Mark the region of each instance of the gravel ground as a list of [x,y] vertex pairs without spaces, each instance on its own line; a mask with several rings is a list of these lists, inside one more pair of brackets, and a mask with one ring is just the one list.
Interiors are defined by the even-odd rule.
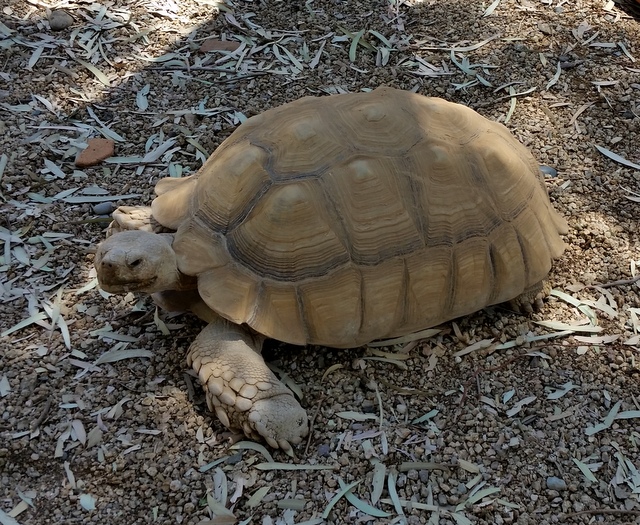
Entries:
[[[404,1],[214,1],[58,2],[72,16],[50,16],[44,2],[3,0],[0,16],[0,187],[2,193],[0,283],[0,524],[98,523],[103,524],[357,523],[460,524],[640,523],[639,293],[634,278],[639,257],[637,220],[640,173],[640,23],[633,17],[634,0],[623,6],[602,0]],[[383,84],[458,101],[506,124],[558,176],[548,181],[551,198],[570,224],[566,252],[551,274],[555,294],[529,319],[496,306],[444,326],[435,338],[388,347],[343,351],[272,344],[265,354],[303,393],[302,403],[314,418],[309,442],[296,448],[296,459],[230,437],[206,408],[196,379],[189,372],[183,356],[201,324],[190,316],[158,316],[147,298],[106,296],[97,290],[91,261],[113,205],[150,203],[154,182],[163,175],[193,172],[244,118],[305,95],[368,90]],[[117,158],[83,169],[73,162],[90,137],[114,139]],[[614,161],[611,151],[636,166]]]

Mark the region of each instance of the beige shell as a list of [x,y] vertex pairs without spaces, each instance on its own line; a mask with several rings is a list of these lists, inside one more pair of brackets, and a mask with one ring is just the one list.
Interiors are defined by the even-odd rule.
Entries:
[[411,333],[513,298],[548,275],[552,259],[562,254],[565,221],[552,209],[535,159],[502,125],[488,120],[465,106],[394,89],[379,88],[369,93],[304,98],[248,119],[214,153],[196,175],[182,179],[160,180],[151,211],[160,224],[177,230],[174,245],[181,272],[198,276],[199,292],[211,308],[234,323],[246,323],[262,334],[288,343],[351,347],[377,339]]

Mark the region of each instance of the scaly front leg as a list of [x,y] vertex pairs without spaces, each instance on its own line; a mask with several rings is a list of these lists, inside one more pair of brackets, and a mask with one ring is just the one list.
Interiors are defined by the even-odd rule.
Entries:
[[215,411],[223,426],[243,432],[251,439],[257,440],[261,437],[274,448],[281,448],[288,453],[292,453],[291,444],[299,444],[308,431],[307,415],[290,390],[281,383],[267,366],[260,353],[264,337],[252,334],[249,330],[216,316],[197,337],[189,349],[187,360],[198,374],[205,390],[207,403],[210,410]]

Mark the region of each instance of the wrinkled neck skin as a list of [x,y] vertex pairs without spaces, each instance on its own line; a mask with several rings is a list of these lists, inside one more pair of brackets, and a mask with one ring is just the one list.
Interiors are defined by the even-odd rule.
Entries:
[[[197,277],[187,275],[182,273],[177,267],[177,261],[175,261],[175,254],[173,254],[174,263],[174,270],[175,272],[171,288],[171,290],[180,291],[193,290],[197,290]],[[160,234],[155,234],[163,239],[171,248],[175,235],[171,233],[162,233]],[[166,291],[166,287],[159,290],[154,290],[154,292]]]

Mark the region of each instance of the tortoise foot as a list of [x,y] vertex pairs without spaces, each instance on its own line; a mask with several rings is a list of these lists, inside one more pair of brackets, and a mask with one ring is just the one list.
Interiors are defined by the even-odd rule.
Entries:
[[285,393],[270,397],[255,400],[248,411],[241,410],[235,405],[229,405],[207,392],[207,403],[224,425],[231,429],[241,430],[248,438],[256,441],[263,440],[271,447],[281,449],[289,455],[293,454],[292,445],[299,444],[308,433],[307,415],[305,411],[291,394]]
[[187,360],[197,373],[204,388],[209,409],[215,413],[223,425],[231,430],[241,431],[252,440],[264,439],[272,448],[280,448],[292,455],[292,445],[299,444],[308,432],[307,415],[290,390],[282,384],[267,366],[259,352],[262,339],[257,342],[253,335],[241,327],[223,320],[215,320],[204,329],[191,346]]
[[543,306],[543,300],[551,293],[551,285],[546,281],[540,281],[515,298],[508,302],[509,308],[518,313],[525,315],[530,314],[542,308]]

